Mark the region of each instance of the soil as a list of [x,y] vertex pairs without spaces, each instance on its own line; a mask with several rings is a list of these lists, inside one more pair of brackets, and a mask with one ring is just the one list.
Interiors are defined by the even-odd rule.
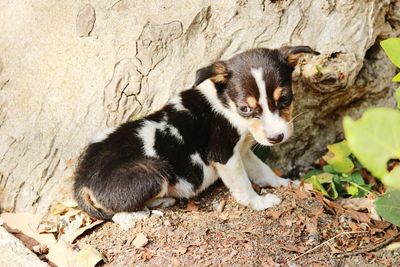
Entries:
[[[90,244],[96,247],[106,258],[107,262],[99,265],[106,266],[303,266],[400,266],[400,250],[388,251],[383,246],[374,251],[361,253],[357,255],[344,255],[349,252],[356,254],[364,250],[370,250],[385,240],[385,232],[364,223],[358,223],[349,217],[330,214],[320,201],[290,188],[267,189],[268,193],[275,193],[283,199],[282,205],[263,211],[255,211],[237,204],[222,183],[218,183],[191,201],[180,200],[174,207],[161,209],[163,216],[153,214],[147,219],[137,222],[135,226],[126,232],[117,224],[108,221],[88,232],[77,241],[78,245]],[[145,246],[138,248],[134,246],[133,241],[139,232],[149,239]]]

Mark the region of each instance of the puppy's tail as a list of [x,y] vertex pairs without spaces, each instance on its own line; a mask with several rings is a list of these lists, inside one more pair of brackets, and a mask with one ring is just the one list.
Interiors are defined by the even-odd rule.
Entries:
[[106,210],[98,204],[91,191],[88,187],[75,184],[74,188],[75,198],[80,208],[92,217],[105,220],[111,220],[114,214],[114,212]]

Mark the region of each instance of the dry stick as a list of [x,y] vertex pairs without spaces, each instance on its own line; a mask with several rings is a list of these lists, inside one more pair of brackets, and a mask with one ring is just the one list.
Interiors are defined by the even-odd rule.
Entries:
[[333,237],[327,240],[311,249],[298,256],[294,257],[291,261],[294,261],[312,252],[333,240],[343,235],[348,234],[357,234],[366,233],[369,231],[350,231],[348,232],[344,232],[340,233]]
[[356,255],[373,251],[378,249],[389,244],[393,241],[397,239],[400,235],[400,233],[398,233],[398,234],[390,238],[389,238],[383,242],[380,243],[374,246],[356,251],[354,252],[342,253],[338,253],[338,255],[348,256],[352,256]]

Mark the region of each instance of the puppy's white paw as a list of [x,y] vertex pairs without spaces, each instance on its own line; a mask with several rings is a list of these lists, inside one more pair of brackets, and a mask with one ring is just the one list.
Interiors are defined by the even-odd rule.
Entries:
[[256,210],[264,210],[268,208],[270,208],[277,205],[281,203],[282,201],[279,197],[273,194],[269,194],[261,196],[258,195],[252,199],[250,204],[251,208],[255,209]]

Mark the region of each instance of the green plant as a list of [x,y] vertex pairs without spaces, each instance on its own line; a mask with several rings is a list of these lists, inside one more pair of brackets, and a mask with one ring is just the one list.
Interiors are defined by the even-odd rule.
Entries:
[[[391,161],[400,161],[400,111],[395,109],[385,108],[373,108],[365,111],[361,118],[355,121],[348,117],[344,118],[343,123],[345,135],[349,148],[358,160],[375,176],[380,179],[388,188],[388,192],[383,196],[378,198],[375,203],[377,211],[383,218],[400,227],[400,165],[398,164],[390,171],[387,164]],[[400,38],[392,38],[381,42],[381,45],[392,62],[398,67],[400,67]],[[395,94],[397,105],[400,109],[400,87]],[[400,82],[400,73],[393,78],[393,82]]]
[[356,162],[352,157],[351,152],[347,144],[347,140],[327,146],[329,151],[323,158],[327,163],[321,170],[315,169],[307,173],[304,177],[306,183],[312,184],[314,189],[319,191],[324,195],[332,199],[335,199],[339,197],[362,197],[371,192],[371,185],[366,184],[360,172],[359,168],[356,167]]

